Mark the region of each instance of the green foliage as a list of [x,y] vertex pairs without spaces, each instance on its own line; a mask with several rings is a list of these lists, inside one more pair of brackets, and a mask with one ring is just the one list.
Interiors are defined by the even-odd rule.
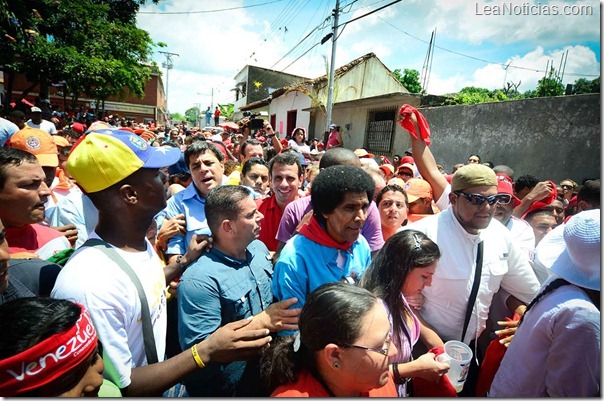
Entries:
[[536,91],[537,96],[540,97],[559,96],[564,94],[564,86],[561,82],[561,79],[559,75],[552,66],[547,75],[539,80]]
[[492,91],[484,88],[472,87],[465,87],[458,93],[451,96],[445,103],[450,105],[463,104],[474,104],[509,100],[508,96],[500,89]]
[[396,69],[392,72],[396,77],[410,93],[422,93],[422,88],[419,79],[420,79],[418,70],[412,69],[405,69],[403,74],[401,75],[401,69]]
[[47,96],[46,89],[50,83],[65,81],[68,93],[72,93],[74,102],[82,93],[101,101],[112,95],[124,95],[126,89],[137,95],[142,96],[152,68],[157,68],[150,60],[154,44],[147,32],[136,27],[136,13],[145,0],[24,0],[14,1],[0,0],[0,67],[10,72],[24,73],[31,82],[40,85],[42,96]]
[[234,112],[234,104],[217,104],[220,110],[221,114],[221,115],[230,120]]
[[572,94],[583,94],[596,93],[600,93],[600,77],[590,81],[585,78],[581,78],[576,80],[573,85],[573,89]]
[[197,107],[193,107],[188,109],[185,111],[185,116],[184,118],[190,126],[197,126],[199,117],[200,117],[200,112],[198,108]]
[[170,118],[173,122],[177,122],[186,121],[186,117],[179,113],[172,113],[170,114]]

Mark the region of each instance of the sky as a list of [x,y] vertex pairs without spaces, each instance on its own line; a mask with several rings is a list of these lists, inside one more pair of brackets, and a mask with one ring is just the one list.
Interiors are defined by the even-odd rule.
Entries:
[[[600,75],[600,5],[598,1],[537,1],[403,0],[390,5],[395,0],[340,0],[339,26],[336,44],[336,68],[372,51],[390,70],[410,68],[422,72],[433,31],[435,36],[431,65],[422,76],[427,78],[426,92],[437,95],[457,92],[468,85],[500,90],[507,83],[513,83],[522,92],[535,89],[549,64],[564,71],[563,84],[571,83],[580,78],[591,80]],[[140,9],[136,19],[138,27],[149,32],[153,41],[166,43],[166,47],[155,47],[153,58],[161,67],[167,57],[159,51],[179,54],[172,56],[173,69],[161,68],[168,95],[168,111],[183,113],[190,108],[234,102],[235,75],[248,64],[310,78],[325,75],[331,60],[332,42],[319,43],[331,30],[336,0],[165,0],[156,5],[148,4]],[[385,5],[381,10],[365,15]]]

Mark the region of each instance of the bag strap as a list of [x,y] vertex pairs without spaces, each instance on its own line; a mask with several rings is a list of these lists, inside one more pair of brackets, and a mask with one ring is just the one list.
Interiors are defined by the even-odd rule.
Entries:
[[465,319],[461,339],[461,343],[464,340],[467,330],[470,319],[475,303],[479,286],[480,286],[481,275],[483,260],[483,241],[480,241],[478,245],[476,264],[473,286],[470,295],[466,311]]
[[81,247],[88,246],[93,247],[101,251],[122,269],[128,276],[136,288],[141,305],[141,310],[143,337],[146,357],[148,364],[153,364],[158,362],[157,350],[151,322],[150,310],[144,290],[138,277],[127,262],[106,242],[95,238],[89,238]]

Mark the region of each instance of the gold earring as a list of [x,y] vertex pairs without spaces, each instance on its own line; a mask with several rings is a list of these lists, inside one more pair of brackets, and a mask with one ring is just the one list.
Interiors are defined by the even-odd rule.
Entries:
[[334,368],[338,369],[340,366],[336,361],[333,365],[334,367]]

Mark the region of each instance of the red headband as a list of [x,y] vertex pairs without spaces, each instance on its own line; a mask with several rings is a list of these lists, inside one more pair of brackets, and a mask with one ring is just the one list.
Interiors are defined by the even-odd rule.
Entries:
[[75,325],[67,331],[52,336],[30,348],[16,355],[0,361],[0,395],[5,396],[15,396],[46,385],[77,366],[87,359],[96,348],[98,339],[91,318],[83,305],[77,304],[81,309],[81,314]]

